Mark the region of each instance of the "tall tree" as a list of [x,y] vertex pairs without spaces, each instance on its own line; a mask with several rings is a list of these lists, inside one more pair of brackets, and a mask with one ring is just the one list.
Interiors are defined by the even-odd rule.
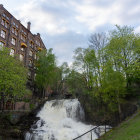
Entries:
[[75,51],[74,60],[75,58],[75,60],[73,64],[75,69],[82,73],[82,75],[84,79],[86,87],[90,90],[94,89],[93,88],[93,87],[98,86],[97,71],[98,67],[98,63],[96,58],[95,51],[93,49],[89,48],[86,49],[82,48],[77,48]]
[[139,69],[140,63],[139,59],[140,45],[140,39],[139,35],[135,34],[133,28],[126,26],[121,27],[116,25],[116,29],[110,32],[110,36],[106,37],[104,33],[91,35],[90,40],[89,39],[90,46],[87,48],[77,48],[75,52],[74,59],[75,59],[74,64],[75,67],[78,72],[80,72],[81,76],[83,76],[85,88],[89,89],[85,92],[89,93],[89,90],[93,98],[98,100],[95,100],[99,103],[98,105],[102,107],[104,104],[108,105],[108,109],[111,111],[118,111],[120,115],[120,120],[121,118],[121,104],[123,103],[128,91],[127,89],[129,88],[131,83],[132,83],[132,80],[139,81]]
[[55,77],[56,65],[56,61],[55,63],[56,59],[55,56],[52,52],[52,49],[48,49],[50,50],[45,51],[47,50],[44,50],[38,53],[38,59],[36,63],[36,66],[37,68],[35,82],[41,93],[41,97],[44,97],[45,95],[45,91],[52,86],[54,77]]
[[107,105],[108,103],[108,107],[113,111],[118,111],[120,116],[120,121],[121,119],[121,112],[122,114],[121,107],[121,103],[122,103],[124,98],[126,94],[126,81],[124,76],[121,72],[117,71],[114,70],[110,61],[109,60],[103,68],[103,72],[101,73],[102,79],[102,86],[100,90],[102,94],[101,95],[103,100]]
[[105,62],[105,57],[106,57],[104,53],[104,49],[107,45],[109,42],[107,35],[108,34],[101,32],[103,33],[96,33],[91,35],[89,39],[90,48],[94,50],[96,55],[96,58],[98,63],[97,72],[98,81],[99,83],[97,84],[101,86],[101,77],[102,67],[104,66]]
[[129,79],[132,73],[131,69],[133,64],[133,67],[138,58],[138,53],[136,53],[136,49],[137,51],[139,47],[140,49],[140,46],[137,42],[137,46],[136,43],[139,39],[139,36],[134,33],[134,29],[130,27],[126,26],[121,27],[116,25],[116,29],[111,32],[111,35],[110,42],[107,48],[106,48],[108,52],[107,53],[109,57],[109,59],[111,59],[113,63],[114,68],[116,71],[120,71],[120,72],[124,73],[125,76],[127,81],[127,87],[128,87],[130,83]]
[[4,108],[4,106],[5,102],[9,100],[11,101],[15,101],[15,100],[23,97],[27,92],[26,88],[27,76],[27,70],[20,61],[9,55],[10,53],[9,49],[4,47],[0,49],[0,100],[2,103]]
[[139,43],[137,41],[139,40],[139,36],[137,35],[133,32],[133,28],[126,26],[122,27],[118,26],[115,26],[118,28],[111,32],[110,39],[110,40],[106,47],[104,48],[103,49],[105,56],[105,62],[102,68],[103,71],[101,72],[102,84],[102,88],[101,88],[103,100],[112,106],[118,106],[118,110],[120,115],[121,115],[121,104],[125,97],[128,91],[127,90],[129,87],[132,81],[131,80],[132,75],[136,72],[135,71],[138,67],[138,54],[136,53],[139,47]]

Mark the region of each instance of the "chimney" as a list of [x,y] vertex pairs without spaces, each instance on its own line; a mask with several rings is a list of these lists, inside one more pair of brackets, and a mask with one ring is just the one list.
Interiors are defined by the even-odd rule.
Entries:
[[3,4],[0,4],[0,8],[4,7],[3,6]]
[[40,37],[40,33],[37,33],[37,36]]
[[27,25],[27,29],[30,31],[31,22],[28,22]]

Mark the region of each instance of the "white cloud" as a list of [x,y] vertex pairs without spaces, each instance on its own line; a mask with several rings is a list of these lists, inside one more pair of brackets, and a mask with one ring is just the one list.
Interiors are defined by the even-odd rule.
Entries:
[[78,13],[75,18],[78,20],[76,21],[86,24],[89,30],[91,31],[95,31],[97,27],[108,23],[113,24],[121,24],[121,20],[119,16],[120,11],[121,13],[122,6],[120,4],[116,3],[115,2],[109,5],[109,7],[101,7],[93,4],[93,2],[91,5],[91,0],[87,0],[89,1],[86,3],[80,4],[82,5],[76,4],[75,6],[77,7],[74,9],[77,9],[77,13]]
[[135,27],[135,32],[138,33],[140,33],[140,27],[139,25],[136,29]]
[[22,7],[20,7],[16,9],[18,14],[17,16],[20,20],[22,18],[23,22],[24,20],[23,24],[26,25],[25,21],[26,22],[30,20],[33,24],[34,25],[33,28],[34,31],[45,31],[49,34],[53,35],[54,34],[59,34],[63,33],[67,31],[66,27],[60,26],[63,24],[64,20],[62,19],[63,20],[56,21],[55,16],[53,13],[45,12],[41,9],[39,2],[40,1],[35,0],[31,0],[27,3],[23,4],[22,9],[20,8]]
[[64,61],[72,62],[72,55],[75,48],[81,46],[83,47],[88,41],[87,34],[98,32],[105,32],[112,29],[115,24],[122,25],[126,25],[134,27],[136,32],[140,32],[140,1],[136,0],[113,0],[115,1],[109,0],[29,0],[2,0],[2,2],[6,8],[10,9],[10,12],[14,13],[13,15],[18,19],[26,26],[26,22],[31,21],[32,25],[31,26],[31,31],[35,32],[39,32],[43,35],[42,38],[43,38],[47,48],[53,48],[60,62]]

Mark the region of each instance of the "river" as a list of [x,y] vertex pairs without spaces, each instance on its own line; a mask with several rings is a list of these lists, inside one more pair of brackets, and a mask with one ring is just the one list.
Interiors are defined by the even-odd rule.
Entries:
[[[84,111],[81,106],[79,101],[77,99],[63,100],[65,99],[61,100],[57,100],[47,101],[44,105],[44,106],[37,115],[40,119],[31,127],[30,132],[27,132],[25,138],[25,140],[71,140],[82,134],[91,129],[95,126],[91,125],[88,125],[84,123],[85,116]],[[79,140],[86,140],[90,139],[91,135],[90,133],[78,139]],[[96,134],[93,131],[92,136],[93,140],[97,138]]]

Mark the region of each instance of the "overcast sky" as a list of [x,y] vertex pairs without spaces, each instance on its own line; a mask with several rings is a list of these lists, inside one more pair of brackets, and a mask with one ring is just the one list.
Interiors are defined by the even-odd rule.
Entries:
[[136,32],[140,32],[140,0],[0,0],[0,1],[9,12],[13,14],[16,18],[20,20],[22,24],[26,26],[26,22],[31,21],[31,30],[33,34],[39,32],[47,48],[53,48],[54,52],[57,57],[59,64],[65,61],[67,61],[70,65],[72,62],[73,51],[78,47],[88,47],[88,39],[91,33],[106,32],[112,29],[116,24],[121,25],[126,25],[134,27]]

